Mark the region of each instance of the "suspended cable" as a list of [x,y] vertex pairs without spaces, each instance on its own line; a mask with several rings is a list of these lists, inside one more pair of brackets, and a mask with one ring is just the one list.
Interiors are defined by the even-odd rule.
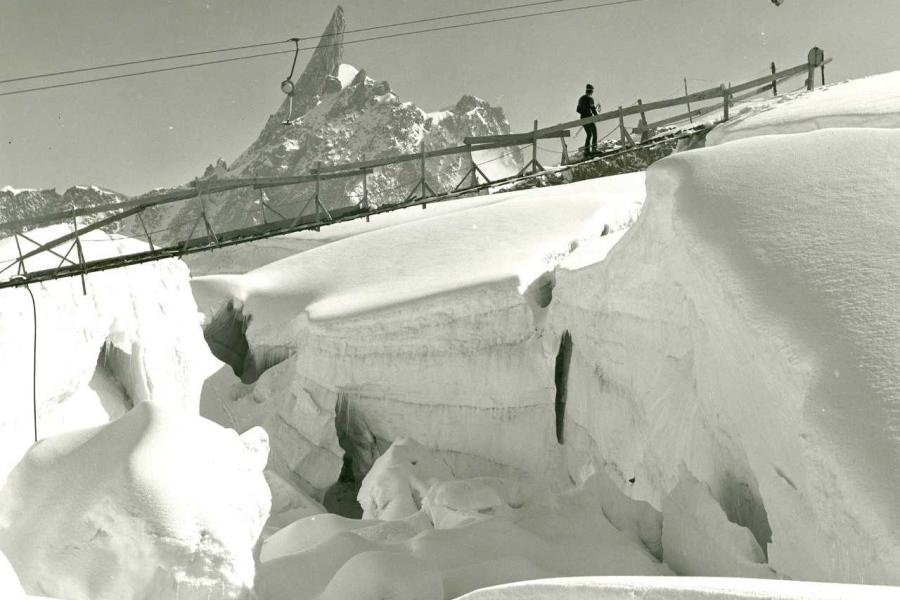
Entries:
[[517,9],[562,2],[567,0],[543,0],[538,2],[533,2],[507,6],[498,8],[477,10],[447,15],[353,29],[344,31],[339,34],[326,34],[318,36],[309,36],[223,48],[120,62],[107,64],[12,78],[0,80],[0,84],[99,70],[134,65],[227,52],[271,46],[294,41],[308,41],[336,35],[366,32],[376,30],[473,15]]
[[[481,21],[443,26],[406,32],[402,32],[329,44],[320,44],[316,46],[301,47],[300,50],[309,50],[381,40],[481,25],[588,10],[645,1],[646,0],[614,0],[610,1],[577,7],[510,16]],[[27,93],[132,77],[231,62],[284,54],[294,52],[294,49],[290,49],[201,62],[184,65],[180,65],[149,70],[71,82],[55,84],[5,92],[0,93],[0,97]]]

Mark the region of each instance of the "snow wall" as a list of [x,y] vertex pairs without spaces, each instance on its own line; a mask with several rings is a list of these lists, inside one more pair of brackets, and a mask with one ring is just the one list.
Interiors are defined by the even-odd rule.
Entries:
[[[897,230],[900,221],[898,165],[900,102],[866,120],[866,129],[844,116],[853,106],[826,95],[837,86],[792,100],[801,105],[784,136],[761,127],[755,136],[753,118],[774,119],[771,104],[738,116],[715,146],[666,158],[648,169],[645,210],[617,245],[625,200],[598,202],[609,190],[572,187],[523,192],[520,201],[468,209],[464,222],[418,217],[418,221],[340,240],[236,278],[208,278],[196,283],[206,298],[230,299],[251,319],[246,334],[250,346],[289,345],[295,354],[247,386],[225,371],[206,384],[202,411],[241,430],[261,422],[271,433],[275,470],[304,490],[320,494],[340,469],[341,446],[362,472],[396,438],[410,436],[441,452],[458,477],[522,473],[564,488],[599,466],[627,497],[646,501],[663,514],[663,557],[687,557],[717,532],[696,530],[711,521],[693,500],[708,492],[731,523],[747,529],[776,576],[799,579],[900,584],[900,514],[900,396],[900,326],[894,302],[900,271]],[[728,575],[728,567],[706,567],[689,562],[681,573]],[[899,76],[891,73],[874,88],[896,96]],[[561,219],[591,221],[592,229],[552,226]],[[586,202],[587,212],[561,213],[575,201]],[[630,203],[641,203],[645,187],[632,187]],[[503,253],[516,245],[531,249],[519,257]],[[452,224],[456,247],[441,244]]]
[[[101,424],[119,416],[139,402],[150,401],[179,406],[196,414],[200,389],[204,380],[218,367],[202,337],[201,318],[190,292],[187,267],[178,260],[166,260],[127,268],[88,274],[83,291],[81,279],[74,277],[30,285],[35,307],[25,288],[0,289],[0,381],[4,382],[0,394],[0,481],[34,441],[33,391],[37,399],[37,427],[39,439],[78,428]],[[83,250],[88,260],[147,248],[137,241],[94,231],[83,238]],[[56,226],[26,233],[34,241],[45,242],[69,232],[68,226]],[[59,259],[45,252],[26,261],[28,271],[58,266]],[[17,256],[16,242],[12,237],[0,239],[0,258],[4,264]],[[29,241],[19,238],[25,253],[33,248]],[[36,309],[37,361],[33,361]],[[55,250],[62,256],[69,248],[62,245]]]

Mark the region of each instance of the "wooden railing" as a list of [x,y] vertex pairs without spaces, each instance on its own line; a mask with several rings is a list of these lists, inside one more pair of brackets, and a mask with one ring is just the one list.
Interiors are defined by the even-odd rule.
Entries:
[[[645,103],[639,99],[634,106],[622,107],[593,116],[541,128],[535,120],[531,131],[503,135],[466,137],[463,145],[426,151],[423,141],[418,152],[344,164],[326,165],[319,163],[307,174],[291,176],[197,180],[186,186],[170,190],[151,192],[123,202],[72,209],[1,223],[0,231],[22,237],[37,248],[27,252],[19,251],[18,257],[0,271],[5,272],[17,265],[17,273],[10,281],[0,281],[0,288],[97,270],[113,258],[86,264],[82,256],[80,236],[131,217],[138,218],[151,250],[135,262],[180,255],[200,245],[228,245],[258,234],[260,228],[282,233],[303,228],[317,227],[341,220],[374,214],[384,209],[368,206],[367,177],[375,169],[412,161],[419,161],[419,179],[400,205],[416,202],[423,204],[436,195],[426,180],[426,159],[461,154],[468,155],[469,168],[451,193],[457,194],[480,189],[492,183],[474,159],[473,152],[514,146],[531,145],[531,156],[518,175],[533,175],[544,170],[537,157],[538,141],[560,138],[564,164],[567,156],[566,138],[570,137],[572,128],[605,121],[618,121],[621,146],[626,149],[637,146],[630,133],[638,134],[644,142],[659,128],[721,110],[726,122],[735,103],[769,91],[778,94],[778,83],[805,72],[807,89],[813,90],[816,69],[820,69],[824,85],[824,66],[830,62],[819,48],[812,48],[805,63],[780,71],[771,65],[772,73],[737,85],[723,84],[675,98]],[[263,189],[314,182],[315,192],[295,217],[217,234],[207,218],[204,199],[209,195],[243,188]],[[141,216],[147,209],[200,197],[202,210],[187,240],[166,248],[156,248]],[[360,204],[328,210],[320,199],[320,183],[325,180],[362,177],[364,194]],[[36,228],[61,222],[73,222],[74,231],[40,245],[23,233],[26,228]],[[29,274],[25,270],[25,260],[46,251],[62,259],[56,270]],[[649,122],[648,113],[686,106],[688,111]],[[76,217],[113,213],[80,228]],[[633,128],[625,127],[625,118],[639,114],[639,124]],[[53,249],[70,242],[69,252],[61,256]],[[194,232],[201,223],[207,235],[194,239]],[[690,106],[709,101],[718,101],[709,106],[694,109]],[[70,253],[77,247],[77,262],[69,258]],[[259,203],[264,216],[266,204],[263,198]],[[310,206],[315,206],[315,214],[305,213]],[[272,212],[285,216],[269,207]]]

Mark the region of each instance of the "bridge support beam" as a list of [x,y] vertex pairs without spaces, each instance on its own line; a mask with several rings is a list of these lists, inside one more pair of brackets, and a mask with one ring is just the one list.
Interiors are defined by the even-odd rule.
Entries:
[[540,163],[537,158],[538,125],[538,121],[534,119],[532,137],[531,135],[532,155],[531,159],[518,173],[519,176],[529,174],[529,169],[531,169],[531,175],[535,174],[544,170],[543,166]]
[[[432,197],[436,195],[427,182],[426,177],[425,159],[426,159],[425,141],[423,139],[421,143],[420,156],[420,178],[405,199],[404,202],[408,202],[414,200],[424,199],[428,197]],[[416,197],[418,190],[421,190],[421,196]],[[423,203],[423,209],[425,206]]]

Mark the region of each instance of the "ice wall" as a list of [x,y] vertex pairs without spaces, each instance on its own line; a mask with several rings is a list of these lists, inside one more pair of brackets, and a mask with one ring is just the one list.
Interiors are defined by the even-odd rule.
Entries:
[[194,290],[206,300],[216,297],[239,306],[250,322],[245,337],[252,351],[281,344],[293,348],[293,356],[265,372],[252,388],[242,387],[222,373],[204,392],[204,414],[245,427],[259,423],[269,430],[273,449],[271,466],[306,492],[319,496],[341,470],[341,445],[350,450],[359,476],[398,437],[414,437],[443,452],[460,474],[478,475],[520,471],[543,473],[557,463],[554,452],[553,365],[544,354],[543,321],[552,293],[552,278],[545,274],[577,245],[625,227],[636,216],[643,198],[642,173],[554,188],[462,200],[426,210],[408,209],[372,222],[339,225],[335,241],[240,276],[214,276],[194,279]]
[[769,565],[783,575],[804,579],[897,584],[900,580],[900,514],[895,510],[900,492],[900,370],[900,324],[894,294],[900,289],[898,179],[900,131],[850,128],[752,138],[670,157],[647,171],[648,200],[641,218],[603,263],[558,275],[550,322],[558,335],[569,330],[573,339],[566,417],[566,451],[571,473],[591,459],[633,481],[634,493],[659,507],[677,483],[680,462],[709,487],[731,520],[750,528],[768,555]]
[[[196,412],[201,384],[216,366],[202,337],[199,316],[189,288],[187,268],[179,261],[169,260],[86,275],[86,295],[78,277],[31,285],[37,312],[37,362],[33,361],[34,322],[32,302],[25,288],[0,289],[0,403],[0,480],[34,440],[32,380],[36,376],[38,434],[41,438],[70,429],[103,423],[143,400],[175,405]],[[95,231],[84,238],[84,255],[90,259],[134,249],[139,242]],[[64,225],[27,233],[34,241],[50,240],[69,230]],[[59,259],[47,253],[26,261],[28,270],[57,266]],[[15,239],[0,239],[0,261],[16,257]],[[26,252],[32,248],[30,243],[20,238]],[[56,251],[63,255],[68,248],[60,247]]]

